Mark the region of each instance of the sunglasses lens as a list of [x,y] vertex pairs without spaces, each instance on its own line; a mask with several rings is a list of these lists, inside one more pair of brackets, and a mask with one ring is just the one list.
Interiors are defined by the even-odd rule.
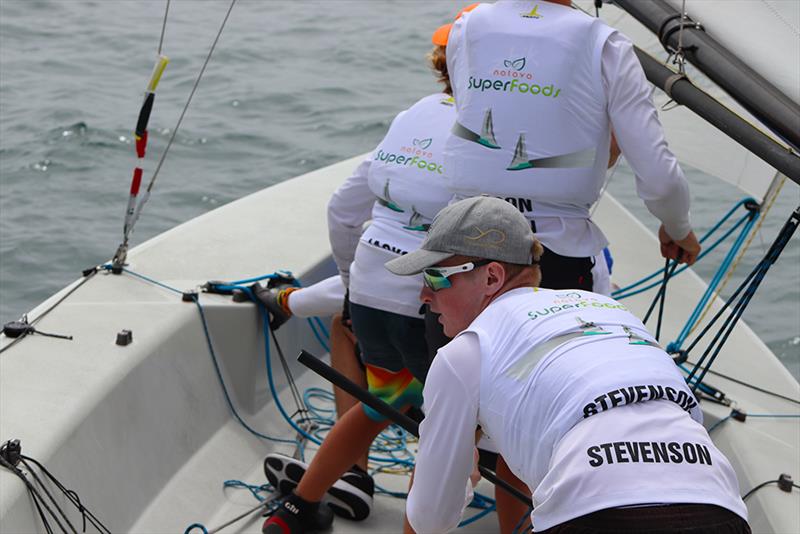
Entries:
[[445,277],[436,269],[427,269],[423,271],[423,280],[425,285],[433,291],[437,291],[443,289],[451,287],[450,281]]

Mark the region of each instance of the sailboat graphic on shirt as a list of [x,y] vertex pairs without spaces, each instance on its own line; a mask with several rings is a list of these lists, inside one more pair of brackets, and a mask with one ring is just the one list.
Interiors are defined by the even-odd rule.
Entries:
[[533,165],[527,153],[525,142],[524,134],[520,133],[516,146],[514,155],[511,162],[507,168],[510,171],[514,171],[532,168]]
[[391,210],[397,212],[402,213],[405,211],[394,203],[391,199],[389,192],[389,186],[390,180],[387,179],[384,187],[383,194],[383,198],[378,197],[378,203],[383,206]]
[[430,226],[431,225],[422,223],[423,217],[419,212],[418,213],[413,205],[412,208],[412,214],[407,225],[402,228],[415,231],[427,231]]
[[593,166],[596,152],[595,148],[589,148],[565,154],[535,159],[531,159],[528,154],[526,146],[524,133],[520,133],[518,139],[513,157],[506,170],[511,171],[516,171],[534,168],[587,168]]
[[451,131],[452,134],[463,139],[474,142],[491,149],[501,149],[495,137],[493,127],[492,112],[490,107],[485,113],[480,134],[475,133],[457,122],[455,122]]
[[490,107],[485,114],[480,138],[478,140],[479,143],[490,148],[496,149],[500,148],[495,138],[493,129],[492,112]]

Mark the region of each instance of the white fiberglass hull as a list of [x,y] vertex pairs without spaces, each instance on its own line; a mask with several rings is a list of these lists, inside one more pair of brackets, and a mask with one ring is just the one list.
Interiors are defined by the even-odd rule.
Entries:
[[[127,275],[97,274],[39,323],[42,330],[74,334],[73,342],[34,336],[25,339],[0,356],[0,437],[21,439],[24,453],[41,461],[115,532],[181,532],[193,522],[216,527],[257,504],[247,491],[222,490],[223,480],[234,479],[263,484],[261,461],[270,450],[293,451],[285,445],[276,447],[249,434],[231,417],[208,351],[197,307],[165,289]],[[360,161],[359,157],[298,177],[232,203],[175,228],[130,251],[130,269],[184,291],[210,280],[233,280],[289,268],[307,284],[333,274],[324,210],[331,193]],[[254,305],[233,303],[228,296],[200,296],[221,368],[233,401],[247,422],[265,434],[295,437],[274,407],[266,384],[261,324]],[[784,472],[800,477],[800,427],[797,419],[750,418],[744,423],[729,420],[711,436],[735,466],[743,492]],[[615,280],[620,286],[662,266],[654,237],[620,205],[606,196],[594,216],[614,244]],[[738,325],[714,369],[795,399],[800,397],[800,386],[746,324]],[[784,493],[772,484],[748,499],[753,532],[800,532],[800,492]],[[37,532],[43,530],[21,481],[3,469],[0,473],[0,532]],[[691,272],[671,281],[663,337],[675,337],[705,284]],[[707,378],[749,413],[798,413],[798,406],[718,377]],[[337,519],[333,532],[399,532],[403,500],[380,496],[370,519],[360,524]],[[303,347],[318,355],[323,351],[305,322],[294,319],[279,329],[279,339],[290,361]],[[704,402],[707,426],[726,416],[731,409]],[[496,530],[496,517],[491,514],[462,531],[483,532]],[[260,532],[261,519],[257,515],[225,531]],[[378,483],[400,491],[406,484],[405,477],[381,476]],[[117,332],[123,329],[132,329],[134,342],[125,348],[114,344]],[[651,297],[644,294],[625,303],[642,316]],[[328,386],[308,371],[300,376],[300,386]],[[281,369],[274,373],[282,396],[289,397]],[[30,314],[33,319],[48,305],[47,301]]]

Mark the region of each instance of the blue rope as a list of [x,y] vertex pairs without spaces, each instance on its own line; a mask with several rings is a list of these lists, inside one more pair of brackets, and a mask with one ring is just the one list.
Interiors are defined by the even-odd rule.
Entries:
[[[690,380],[701,367],[710,353],[708,361],[695,382],[701,382],[718,355],[722,347],[758,288],[770,267],[778,258],[795,231],[800,221],[800,207],[797,207],[787,220],[770,248],[756,267],[745,279],[686,350],[689,353],[703,336],[732,303],[736,302],[723,324],[689,375]],[[744,290],[742,297],[737,301],[738,294]]]
[[751,212],[746,215],[749,219],[742,230],[724,259],[702,297],[696,306],[677,338],[667,346],[667,352],[674,353],[680,350],[682,345],[697,322],[705,306],[711,298],[742,246],[747,236],[754,226],[759,216],[758,212]]
[[267,483],[260,485],[249,484],[239,480],[232,479],[224,481],[223,488],[243,488],[249,490],[252,495],[260,502],[265,502],[267,498],[260,495],[261,492],[273,492],[274,490],[271,485]]
[[[222,388],[225,399],[229,409],[236,420],[250,433],[260,438],[275,442],[296,444],[297,440],[291,439],[277,438],[258,432],[245,422],[236,409],[228,391],[218,362],[203,308],[197,296],[193,294],[192,299],[198,309],[202,326],[213,365],[219,382]],[[144,275],[135,272],[124,268],[123,271],[131,275],[163,288],[170,290],[178,294],[183,294],[183,292]],[[233,286],[237,289],[241,289],[247,293],[251,299],[254,298],[250,289],[245,286]],[[102,267],[107,270],[111,270],[111,265],[107,264]],[[267,277],[273,277],[277,275],[267,275]],[[264,316],[264,310],[261,310]]]
[[[279,412],[291,427],[302,436],[317,445],[321,445],[321,440],[319,440],[300,427],[288,414],[285,410],[279,398],[274,382],[272,369],[270,343],[268,314],[263,304],[259,301],[256,302],[262,318],[262,326],[264,334],[265,358],[265,364],[267,375],[269,388]],[[250,294],[252,299],[252,291]]]
[[[746,418],[752,417],[761,418],[800,418],[800,414],[756,414],[744,413]],[[732,418],[733,414],[729,414],[729,415],[721,419],[712,425],[708,430],[709,434],[715,429],[721,425],[728,420]]]
[[[715,225],[705,232],[703,236],[699,239],[699,243],[703,243],[721,227],[733,214],[738,208],[749,203],[756,202],[750,196],[737,202]],[[618,300],[626,297],[617,297],[617,295],[622,294],[629,290],[634,288],[660,275],[662,271],[658,270],[642,279],[627,286],[616,290],[612,293],[612,297]],[[698,261],[719,244],[719,242],[729,235],[732,230],[729,230],[725,235],[714,243],[698,256]],[[736,226],[742,223],[740,221]],[[681,272],[686,269],[680,269]]]
[[[320,425],[313,436],[303,429],[288,415],[278,396],[274,381],[271,361],[270,332],[267,311],[262,303],[255,298],[250,288],[242,284],[254,283],[261,280],[280,277],[277,273],[237,281],[226,284],[216,284],[217,289],[226,291],[241,290],[258,306],[261,314],[265,345],[265,364],[269,388],[279,412],[291,427],[308,441],[320,445],[322,440],[318,435],[329,430],[336,422],[331,416],[335,414],[335,410],[315,406],[311,399],[320,399],[333,402],[334,398],[332,392],[318,388],[308,388],[303,395],[303,401],[311,415],[310,420]],[[386,465],[382,469],[399,467],[409,470],[413,469],[415,464],[413,459],[399,458],[395,454],[403,454],[414,458],[407,446],[407,432],[393,425],[379,435],[370,449],[387,457],[372,455],[367,456],[370,461]],[[212,362],[228,406],[235,419],[251,434],[270,441],[295,444],[303,455],[305,444],[304,440],[277,438],[260,433],[248,425],[236,410],[226,386],[215,352],[204,310],[197,295],[193,295],[192,300],[196,304]],[[494,500],[476,493],[470,507],[482,509],[477,514],[462,521],[459,527],[472,523],[494,511],[496,506]],[[267,500],[258,493],[272,490],[268,484],[257,486],[237,480],[226,480],[222,486],[248,489],[255,498],[261,502]],[[322,336],[329,339],[329,333],[320,318],[308,318],[308,323],[317,339],[327,352],[328,348]],[[126,273],[181,295],[185,292],[138,273],[125,269]],[[377,492],[401,498],[407,498],[407,494],[402,492],[392,492],[376,485]],[[203,534],[208,534],[206,527],[200,523],[194,523],[185,529],[186,534],[198,528]],[[110,264],[102,267],[110,271]]]
[[[156,280],[141,274],[137,273],[126,268],[121,269],[126,273],[168,290],[176,293],[182,295],[183,291],[165,284]],[[100,267],[104,269],[110,271],[112,267],[111,264],[105,264]]]
[[248,425],[238,413],[230,397],[222,375],[211,339],[204,311],[198,297],[194,295],[193,300],[197,307],[200,314],[201,320],[209,351],[212,357],[212,361],[219,381],[222,387],[226,402],[229,408],[236,419],[245,429],[255,436],[275,442],[296,444],[297,441],[293,439],[277,438],[258,432]]
[[314,317],[315,322],[316,322],[326,339],[329,339],[330,337],[329,333],[323,321],[318,317]]
[[753,414],[747,413],[746,416],[749,417],[754,417],[775,418],[800,418],[800,414]]
[[[293,278],[291,271],[280,270],[282,271],[276,271],[276,272],[256,277],[239,280],[230,282],[231,285],[236,286],[247,284],[251,284],[259,281],[267,279],[286,278]],[[300,288],[299,280],[294,279],[296,280],[295,285]]]
[[[708,386],[702,383],[697,383],[696,380],[692,381],[686,381],[691,386],[693,381],[699,389],[703,392],[713,396],[715,392]],[[685,364],[680,364],[677,366],[684,371],[687,375],[692,372],[687,368]]]
[[709,427],[707,431],[710,434],[718,427],[724,423],[732,417],[730,414],[729,415],[721,419]]
[[533,511],[533,507],[529,507],[525,514],[521,517],[511,534],[524,534],[523,526],[528,518]]
[[[612,297],[617,300],[627,298],[641,293],[660,285],[661,281],[659,280],[637,290],[627,293],[622,293],[647,281],[664,273],[662,268],[639,281],[626,287],[612,292]],[[703,250],[698,256],[697,261],[700,261],[714,250],[750,217],[750,213],[744,215],[718,239],[708,247]],[[684,265],[676,270],[673,276],[677,275],[687,270],[690,266]]]
[[475,522],[496,510],[496,505],[492,504],[491,506],[482,510],[473,516],[469,518],[463,520],[458,524],[458,528],[463,527]]
[[[314,321],[310,318],[308,318],[307,321],[309,325],[317,340],[326,352],[330,352],[328,345],[323,340],[315,325]],[[327,331],[325,331],[326,337],[327,335]],[[325,327],[320,324],[323,328]]]
[[[281,271],[282,274],[275,273],[236,281],[225,284],[215,284],[215,288],[221,291],[230,292],[237,290],[243,291],[253,303],[258,303],[249,286],[243,284],[251,284],[261,280],[288,277],[292,277],[291,272],[287,271]],[[325,339],[329,339],[329,334],[322,321],[319,317],[307,318],[307,321],[315,337],[325,352],[329,352],[330,350],[328,345],[322,336],[323,334]],[[301,281],[295,278],[294,283],[295,287],[302,287]],[[268,339],[269,330],[265,330],[265,335]],[[260,313],[264,314],[264,309],[260,307]],[[321,329],[322,334],[317,329]]]

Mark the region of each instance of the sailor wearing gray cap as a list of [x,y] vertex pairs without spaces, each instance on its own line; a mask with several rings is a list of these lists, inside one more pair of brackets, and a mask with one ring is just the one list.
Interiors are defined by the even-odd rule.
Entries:
[[629,532],[750,533],[734,470],[703,429],[700,406],[673,362],[639,320],[621,304],[605,296],[581,290],[538,289],[540,246],[524,216],[503,200],[477,196],[448,206],[437,215],[420,249],[385,264],[390,271],[404,275],[423,273],[421,300],[439,314],[446,333],[455,339],[439,350],[428,373],[423,395],[426,417],[422,424],[414,480],[407,504],[408,529],[425,534],[454,530],[471,498],[475,432],[478,427],[491,438],[513,473],[532,491],[534,508],[530,516],[536,532],[560,533]]

